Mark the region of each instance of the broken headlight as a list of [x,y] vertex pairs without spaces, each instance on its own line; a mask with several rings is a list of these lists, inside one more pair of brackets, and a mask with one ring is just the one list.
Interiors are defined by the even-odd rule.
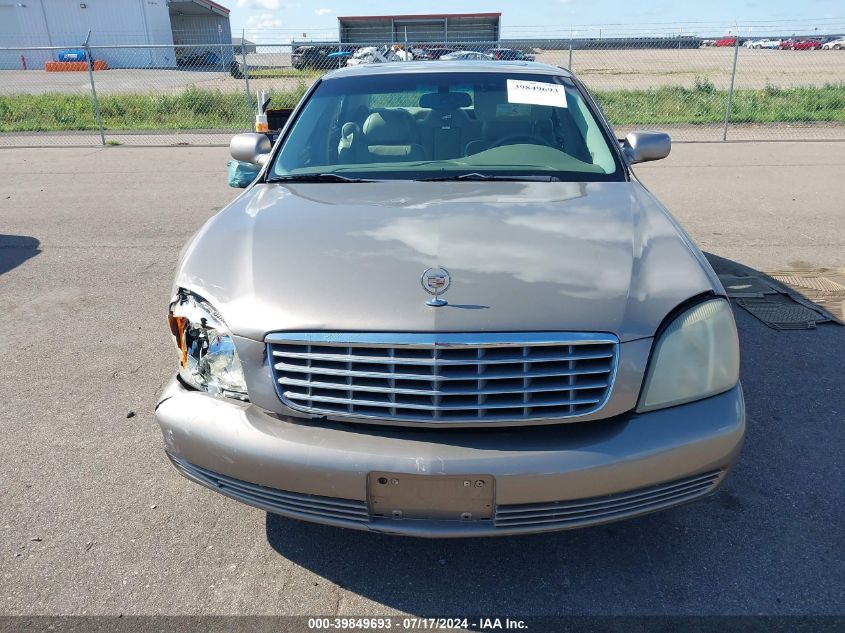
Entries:
[[212,395],[231,397],[246,401],[248,397],[243,371],[232,337],[219,312],[203,298],[181,288],[170,307],[168,319],[180,356],[179,376],[189,385]]

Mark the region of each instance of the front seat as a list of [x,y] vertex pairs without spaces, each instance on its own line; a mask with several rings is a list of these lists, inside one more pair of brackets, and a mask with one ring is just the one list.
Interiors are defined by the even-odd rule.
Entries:
[[366,151],[371,162],[398,162],[420,160],[424,159],[423,148],[417,142],[417,135],[416,124],[411,114],[404,110],[389,110],[385,109],[374,112],[368,116],[363,125],[362,129]]
[[422,132],[428,152],[427,157],[436,160],[447,160],[463,156],[463,150],[468,138],[478,136],[471,131],[480,126],[471,121],[463,109],[472,106],[472,99],[468,93],[460,92],[424,93],[420,99],[419,104],[421,108],[430,110],[429,116],[425,118],[422,124]]

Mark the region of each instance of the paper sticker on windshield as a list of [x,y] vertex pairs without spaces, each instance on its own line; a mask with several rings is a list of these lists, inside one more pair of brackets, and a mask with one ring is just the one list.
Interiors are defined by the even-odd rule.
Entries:
[[519,103],[544,106],[567,107],[565,87],[557,84],[513,79],[507,79],[507,86],[508,103]]

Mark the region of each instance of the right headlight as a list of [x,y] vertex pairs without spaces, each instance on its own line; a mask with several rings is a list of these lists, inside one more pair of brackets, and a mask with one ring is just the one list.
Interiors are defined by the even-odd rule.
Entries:
[[682,313],[664,330],[655,344],[638,406],[636,411],[647,411],[682,404],[721,393],[734,387],[739,379],[739,348],[737,332],[730,305],[725,299],[713,299],[697,305]]
[[218,311],[203,298],[181,288],[170,306],[168,319],[180,356],[179,376],[190,386],[218,397],[223,396],[248,401],[248,397],[243,370],[231,334]]

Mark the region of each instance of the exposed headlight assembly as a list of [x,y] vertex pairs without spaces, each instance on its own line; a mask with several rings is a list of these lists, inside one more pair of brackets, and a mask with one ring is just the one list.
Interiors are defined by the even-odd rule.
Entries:
[[183,381],[199,390],[205,391],[214,396],[224,396],[247,401],[248,397],[243,371],[231,335],[220,314],[205,299],[188,291],[181,289],[170,306],[168,321],[180,354],[180,364],[179,375]]
[[737,332],[730,305],[725,299],[713,299],[696,305],[677,316],[661,334],[655,344],[637,410],[646,411],[677,405],[701,399],[724,392],[734,387],[739,379],[739,348]]

